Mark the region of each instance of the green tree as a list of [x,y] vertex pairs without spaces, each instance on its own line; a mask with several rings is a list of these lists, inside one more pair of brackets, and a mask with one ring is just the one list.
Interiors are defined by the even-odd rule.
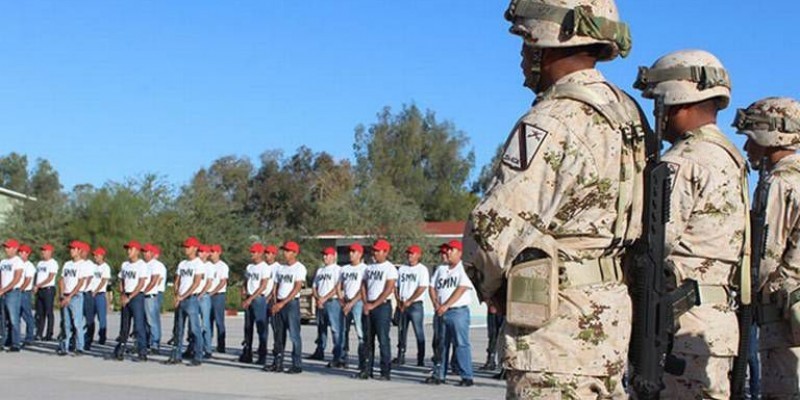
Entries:
[[472,192],[478,196],[482,196],[488,190],[497,174],[497,170],[500,164],[505,146],[501,145],[497,147],[494,155],[488,164],[484,165],[481,170],[477,180],[472,184]]
[[29,185],[28,162],[27,156],[12,152],[6,156],[0,157],[0,187],[26,194],[27,194]]

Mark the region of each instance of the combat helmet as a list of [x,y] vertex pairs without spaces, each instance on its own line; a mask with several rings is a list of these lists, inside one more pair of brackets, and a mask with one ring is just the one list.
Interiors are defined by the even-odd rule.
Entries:
[[572,47],[596,44],[605,44],[605,49],[600,56],[602,61],[612,60],[618,55],[625,57],[629,54],[631,47],[631,38],[628,25],[620,21],[619,14],[614,0],[512,0],[505,14],[505,18],[512,23],[511,32],[522,37],[529,45],[540,48]]
[[664,105],[668,106],[695,103],[714,98],[718,99],[718,108],[723,109],[727,107],[730,101],[731,89],[731,82],[728,73],[720,61],[711,53],[701,50],[681,50],[666,55],[658,59],[651,68],[639,67],[639,72],[634,87],[643,91],[643,97],[652,99],[658,96],[663,96]]
[[788,97],[768,97],[752,104],[745,109],[738,109],[733,125],[739,134],[745,135],[759,145],[763,147],[778,147],[793,150],[800,150],[800,102]]

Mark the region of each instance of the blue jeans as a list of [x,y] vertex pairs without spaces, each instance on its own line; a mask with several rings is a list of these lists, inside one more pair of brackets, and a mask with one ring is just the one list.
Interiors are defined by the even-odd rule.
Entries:
[[293,299],[287,303],[273,319],[275,334],[275,338],[273,354],[275,359],[274,363],[279,366],[283,366],[283,356],[286,345],[287,330],[292,344],[292,367],[301,368],[302,344],[300,333],[300,322],[299,299]]
[[212,308],[211,301],[211,296],[205,294],[198,298],[202,332],[202,345],[201,347],[205,353],[212,353],[211,334],[211,312]]
[[21,316],[24,321],[26,325],[26,334],[23,342],[30,342],[34,340],[34,331],[35,323],[32,311],[32,291],[22,291],[21,294]]
[[61,309],[64,332],[64,337],[59,348],[64,351],[68,351],[72,335],[72,328],[74,327],[76,334],[75,340],[76,344],[76,351],[83,351],[84,347],[85,323],[83,316],[83,295],[80,292],[72,297],[68,305]]
[[225,349],[225,338],[226,334],[225,321],[226,293],[219,293],[212,296],[212,319],[217,331],[217,345],[218,349]]
[[347,363],[347,361],[349,350],[349,340],[350,326],[354,325],[358,341],[358,346],[357,351],[359,362],[359,370],[363,370],[365,366],[361,363],[365,359],[364,352],[363,317],[363,302],[359,300],[354,305],[349,314],[343,315],[344,323],[343,356],[339,361]]
[[[133,329],[136,339],[137,349],[139,353],[143,353],[147,349],[146,330],[145,302],[144,296],[141,292],[138,296],[133,297],[125,307],[132,318],[134,324]],[[121,343],[125,343],[127,340],[127,332],[123,332],[121,335]]]
[[327,332],[330,328],[333,342],[333,361],[341,360],[343,352],[342,350],[343,330],[342,324],[343,320],[342,307],[337,299],[330,299],[325,303],[323,308],[317,310],[318,339],[316,352],[323,353],[325,349],[327,340]]
[[[21,291],[18,289],[13,289],[2,296],[4,300],[6,317],[10,323],[10,327],[11,333],[10,338],[10,347],[17,348],[21,347],[20,328],[21,300]],[[4,334],[8,328],[4,326]]]
[[749,372],[748,390],[751,399],[759,399],[761,391],[760,373],[759,344],[759,328],[757,324],[752,324],[751,327],[748,360]]
[[391,372],[391,354],[390,331],[392,315],[392,305],[388,301],[374,309],[367,315],[363,315],[363,329],[365,333],[365,354],[364,371],[372,376],[374,367],[375,349],[375,338],[377,337],[379,343],[380,359],[380,372],[382,376],[389,376]]
[[91,292],[83,292],[83,307],[84,319],[86,327],[84,341],[87,351],[91,347],[95,330],[95,326],[94,322],[96,310],[95,309],[95,303]]
[[440,361],[434,364],[434,375],[440,379],[444,380],[446,376],[449,362],[449,357],[446,356],[448,349],[453,342],[456,348],[456,358],[460,367],[460,374],[462,379],[473,379],[471,352],[471,345],[469,341],[469,333],[470,315],[469,308],[465,306],[449,309],[442,317],[441,322],[438,326],[440,336],[439,345],[439,352],[442,357]]
[[487,312],[487,331],[488,335],[487,354],[487,362],[491,360],[498,363],[497,356],[498,353],[497,348],[497,343],[505,318],[502,314],[490,313]]
[[145,298],[145,303],[146,319],[149,330],[149,340],[148,347],[155,349],[159,348],[161,337],[161,326],[160,313],[161,315],[160,293]]
[[413,327],[417,343],[417,358],[418,362],[423,362],[425,354],[425,336],[423,324],[424,318],[423,301],[416,301],[409,306],[406,310],[401,313],[398,326],[398,353],[405,354],[407,346],[407,338],[409,325],[409,321]]
[[103,330],[107,329],[107,301],[106,292],[102,292],[97,294],[94,298],[96,316],[97,314],[98,328],[99,330]]
[[193,337],[193,345],[194,359],[199,362],[203,356],[201,330],[199,312],[199,306],[197,296],[193,295],[186,298],[180,303],[177,312],[177,326],[175,342],[173,349],[172,358],[176,360],[180,360],[183,352],[183,336],[187,318],[190,330],[190,333]]
[[258,296],[250,304],[245,313],[245,330],[244,334],[245,340],[245,352],[252,353],[253,331],[254,325],[259,339],[258,358],[266,357],[267,342],[268,338],[268,305],[264,296]]

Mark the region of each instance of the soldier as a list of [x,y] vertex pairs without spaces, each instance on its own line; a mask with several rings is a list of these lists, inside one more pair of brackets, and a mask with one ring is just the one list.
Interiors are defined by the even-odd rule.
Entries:
[[50,244],[43,244],[40,249],[41,260],[37,264],[37,270],[35,281],[34,293],[36,296],[36,340],[52,341],[54,317],[53,304],[54,306],[56,277],[59,267],[57,261],[52,258],[54,247]]
[[145,295],[145,304],[148,338],[147,345],[151,353],[159,354],[161,335],[161,310],[162,294],[160,288],[166,279],[166,267],[156,258],[159,252],[157,247],[152,244],[148,243],[143,246],[144,252],[144,257],[150,277],[146,286],[143,292]]
[[339,299],[342,309],[344,329],[343,348],[342,356],[338,363],[334,363],[332,367],[338,367],[343,369],[347,369],[349,346],[349,334],[351,325],[355,327],[358,344],[357,348],[359,363],[359,370],[363,370],[365,366],[361,364],[365,360],[364,353],[364,340],[362,328],[363,304],[361,292],[363,277],[366,266],[362,260],[364,250],[362,245],[356,242],[349,246],[349,254],[350,264],[342,268],[341,273],[340,284],[338,288],[339,294]]
[[472,212],[465,231],[464,263],[481,296],[506,313],[504,363],[508,371],[508,399],[625,397],[622,381],[630,332],[631,305],[621,271],[621,257],[625,244],[641,235],[642,169],[644,165],[643,120],[633,99],[609,82],[595,69],[596,63],[629,54],[631,42],[627,25],[621,22],[614,0],[513,0],[505,16],[512,24],[511,32],[523,37],[522,64],[526,86],[538,94],[533,107],[520,119],[509,136],[494,180],[485,197]]
[[398,355],[392,364],[399,365],[405,364],[405,357],[409,322],[412,324],[417,342],[417,366],[424,366],[425,346],[424,321],[424,314],[422,297],[429,287],[430,275],[427,266],[421,263],[422,249],[417,245],[411,245],[406,250],[408,264],[400,267],[398,271],[398,281],[395,293],[398,305],[396,312],[400,314],[398,328]]
[[341,267],[336,264],[337,255],[334,247],[326,247],[322,251],[324,265],[317,269],[313,282],[312,294],[316,303],[317,319],[317,346],[315,351],[308,359],[324,360],[324,351],[326,346],[328,328],[331,332],[333,344],[333,357],[327,368],[339,367],[339,361],[342,356],[342,342],[343,338],[342,311],[338,298],[339,293],[337,289],[341,275]]
[[111,273],[109,265],[105,261],[106,250],[102,247],[97,247],[93,252],[94,262],[97,267],[94,272],[91,285],[93,292],[93,297],[95,304],[95,310],[98,322],[98,344],[105,345],[107,336],[107,313],[108,305],[106,296],[109,281],[111,278]]
[[66,356],[69,350],[72,338],[73,326],[75,331],[75,355],[83,355],[85,328],[85,322],[83,318],[83,310],[81,290],[91,275],[90,269],[85,267],[82,252],[89,249],[88,244],[78,241],[71,241],[69,248],[71,260],[64,263],[59,284],[59,291],[61,295],[60,307],[62,314],[62,325],[64,336],[57,350],[58,356]]
[[761,199],[766,206],[766,251],[759,271],[760,279],[758,283],[760,304],[758,311],[761,326],[760,359],[762,366],[761,384],[763,397],[771,399],[787,399],[800,397],[800,386],[798,379],[800,368],[800,299],[797,295],[800,288],[800,255],[796,246],[800,238],[800,158],[796,152],[800,147],[800,102],[789,98],[772,97],[755,102],[746,109],[738,111],[735,125],[739,133],[748,137],[745,147],[752,166],[764,168],[768,174],[756,190],[757,205]]
[[270,282],[272,278],[267,265],[263,260],[264,248],[261,243],[255,243],[250,246],[250,251],[252,263],[247,266],[245,272],[245,283],[242,288],[242,307],[245,311],[244,338],[244,345],[242,353],[239,358],[239,362],[252,363],[253,359],[252,345],[253,339],[253,328],[255,327],[259,340],[259,345],[257,353],[259,365],[264,365],[266,361],[267,341],[267,301],[265,295]]
[[730,98],[730,82],[728,74],[718,59],[708,52],[697,50],[684,50],[668,54],[657,60],[651,68],[641,68],[636,85],[646,98],[662,98],[665,109],[665,138],[673,144],[663,157],[671,171],[670,219],[666,227],[666,247],[671,250],[666,259],[673,265],[678,283],[686,279],[695,279],[700,285],[701,305],[693,308],[678,319],[680,327],[673,342],[673,354],[688,362],[683,376],[665,374],[663,398],[730,398],[729,374],[738,344],[738,324],[733,302],[739,275],[750,268],[740,268],[749,249],[747,165],[742,156],[716,125],[717,112],[728,106]]
[[229,266],[221,259],[222,249],[221,244],[213,244],[211,247],[211,253],[210,257],[213,268],[213,280],[209,294],[212,300],[212,321],[216,327],[217,333],[217,343],[216,352],[221,353],[226,353],[226,337],[225,316],[226,296],[227,286],[229,275]]
[[[18,255],[20,245],[18,241],[14,239],[7,239],[3,245],[6,257],[0,261],[0,309],[0,336],[2,339],[0,342],[0,350],[5,346],[9,346],[9,351],[17,352],[21,349],[20,330],[20,299],[21,295],[20,288],[23,282],[24,269],[22,260]],[[5,326],[7,321],[10,323],[10,327]],[[6,336],[10,330],[10,337]]]
[[210,246],[204,244],[198,247],[198,258],[202,259],[203,271],[203,281],[198,299],[202,332],[201,336],[202,338],[203,358],[208,359],[212,357],[211,328],[211,314],[212,308],[211,301],[211,297],[208,292],[210,291],[213,280],[212,274],[215,270],[209,259],[211,251]]
[[20,307],[21,317],[26,325],[25,336],[23,340],[23,346],[32,343],[34,339],[34,318],[32,312],[32,291],[33,291],[36,268],[29,259],[32,249],[27,245],[21,245],[19,251],[19,255],[23,262],[23,281],[21,286]]
[[301,249],[296,242],[288,241],[281,247],[286,264],[277,269],[274,273],[275,285],[273,305],[270,311],[275,318],[274,322],[275,326],[274,359],[272,366],[265,369],[272,372],[283,372],[283,355],[286,343],[287,330],[292,342],[292,367],[284,372],[291,374],[297,374],[302,373],[302,342],[300,330],[300,316],[299,301],[300,291],[305,283],[307,275],[307,268],[296,259]]
[[375,338],[378,338],[380,354],[380,376],[376,379],[386,381],[391,380],[391,358],[390,329],[392,313],[391,300],[398,276],[397,269],[387,258],[392,247],[388,241],[379,238],[373,245],[373,256],[376,262],[367,267],[364,273],[362,293],[364,303],[363,310],[363,329],[365,333],[365,360],[359,362],[365,367],[353,377],[359,379],[368,379],[373,377],[373,370],[375,355]]
[[175,290],[176,323],[175,342],[171,356],[165,363],[169,365],[181,364],[184,329],[187,319],[190,327],[190,333],[193,337],[193,356],[189,366],[201,366],[202,348],[202,343],[198,301],[197,298],[202,288],[204,267],[201,260],[197,256],[197,250],[201,244],[197,238],[189,237],[183,242],[183,246],[186,259],[180,262],[177,268],[174,286]]
[[[133,321],[133,330],[136,340],[137,361],[147,361],[146,324],[144,290],[150,277],[150,272],[146,263],[139,258],[142,247],[138,241],[133,240],[124,245],[128,255],[128,260],[123,263],[119,272],[120,286],[120,302],[123,309],[122,313],[131,316]],[[121,324],[119,342],[115,348],[113,356],[118,360],[123,359],[130,328],[125,324]]]
[[95,330],[95,323],[94,319],[96,313],[93,292],[93,277],[98,267],[89,257],[90,247],[86,246],[81,252],[84,267],[88,269],[88,276],[82,289],[83,303],[83,311],[85,324],[84,347],[84,351],[90,351],[93,343],[93,337]]

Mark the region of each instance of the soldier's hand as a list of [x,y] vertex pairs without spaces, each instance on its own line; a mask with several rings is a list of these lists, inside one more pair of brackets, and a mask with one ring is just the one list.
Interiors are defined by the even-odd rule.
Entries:
[[496,314],[501,315],[506,315],[506,300],[504,291],[499,291],[494,294],[490,301],[487,303],[490,303],[490,308],[494,308]]
[[245,309],[249,308],[250,303],[249,299],[245,299],[242,303],[242,307]]

